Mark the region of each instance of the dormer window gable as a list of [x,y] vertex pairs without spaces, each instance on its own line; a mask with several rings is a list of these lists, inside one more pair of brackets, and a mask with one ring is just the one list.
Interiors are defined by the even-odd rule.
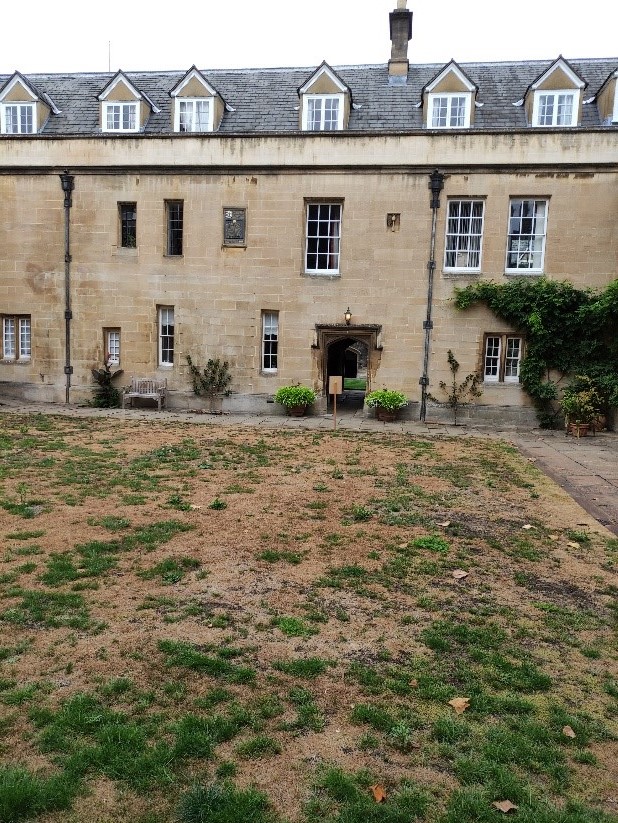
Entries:
[[301,102],[300,111],[300,128],[304,131],[338,131],[347,128],[352,101],[351,90],[330,66],[323,62],[298,90]]
[[600,119],[603,125],[618,125],[618,68],[612,72],[602,85],[593,100],[597,103]]
[[587,84],[574,70],[564,58],[561,56],[529,86],[524,97],[528,122],[534,127],[571,127],[578,126],[581,120],[582,93]]
[[119,132],[138,132],[143,130],[151,112],[159,113],[160,110],[147,95],[139,91],[122,71],[119,71],[98,96],[100,103],[101,130],[108,133]]
[[217,90],[194,65],[184,76],[179,83],[170,90],[170,95],[173,99],[172,114],[172,125],[174,132],[185,133],[211,132],[218,129],[224,114],[225,102]]
[[425,111],[425,127],[434,129],[469,128],[474,121],[474,105],[478,88],[453,59],[424,87],[422,94],[422,101]]
[[51,112],[58,115],[59,111],[47,94],[42,93],[18,71],[0,88],[0,133],[10,135],[21,135],[36,134],[42,130]]

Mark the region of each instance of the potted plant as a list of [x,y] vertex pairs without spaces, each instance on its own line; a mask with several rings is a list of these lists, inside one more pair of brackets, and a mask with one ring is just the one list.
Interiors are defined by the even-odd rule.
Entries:
[[311,389],[297,384],[298,385],[287,386],[279,388],[274,396],[275,402],[284,406],[288,414],[292,416],[304,416],[307,407],[315,402],[316,396],[315,392]]
[[218,358],[212,358],[208,360],[205,368],[201,371],[193,362],[189,354],[186,358],[189,365],[194,392],[197,396],[204,395],[209,399],[209,411],[214,414],[222,414],[222,399],[231,393],[228,387],[232,379],[229,369],[229,361],[222,361]]
[[408,405],[408,398],[401,392],[384,388],[372,391],[366,396],[365,401],[366,405],[371,408],[375,408],[377,419],[386,422],[391,422],[395,420],[400,409]]
[[583,376],[577,376],[572,384],[565,389],[560,406],[565,416],[565,424],[567,433],[574,434],[578,437],[587,435],[589,430],[602,413],[603,401],[590,379]]

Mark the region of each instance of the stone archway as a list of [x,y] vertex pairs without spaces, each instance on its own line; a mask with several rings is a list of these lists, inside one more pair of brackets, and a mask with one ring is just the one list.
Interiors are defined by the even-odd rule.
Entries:
[[316,324],[316,341],[313,346],[314,364],[318,378],[318,383],[324,406],[328,406],[328,378],[333,375],[346,375],[346,359],[350,362],[352,352],[356,352],[357,363],[360,356],[363,367],[366,353],[366,368],[367,392],[371,390],[371,384],[379,365],[382,348],[379,341],[382,326],[377,324],[352,325],[340,324],[327,325]]

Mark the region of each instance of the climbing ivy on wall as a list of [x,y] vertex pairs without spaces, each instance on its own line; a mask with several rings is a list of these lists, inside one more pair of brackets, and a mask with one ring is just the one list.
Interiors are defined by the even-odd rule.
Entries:
[[557,418],[560,382],[576,375],[590,376],[607,406],[618,406],[618,279],[601,292],[577,289],[569,282],[556,282],[542,278],[533,280],[516,280],[503,284],[479,282],[455,291],[455,306],[462,311],[477,303],[484,303],[495,315],[526,336],[525,356],[521,364],[520,378],[522,386],[534,401],[541,425],[551,427]]

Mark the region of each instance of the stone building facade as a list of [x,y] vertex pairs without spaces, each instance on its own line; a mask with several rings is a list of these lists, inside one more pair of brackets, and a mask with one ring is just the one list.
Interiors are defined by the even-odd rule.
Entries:
[[477,369],[484,377],[476,415],[523,421],[533,415],[517,378],[526,340],[481,307],[459,314],[452,304],[454,289],[482,278],[502,283],[513,277],[567,279],[579,287],[602,288],[618,276],[618,59],[482,64],[415,65],[407,60],[413,16],[401,0],[390,16],[392,49],[388,65],[288,70],[153,72],[104,74],[0,76],[0,312],[3,326],[0,393],[55,402],[86,402],[92,390],[91,369],[109,359],[126,375],[166,377],[170,407],[195,406],[185,355],[199,364],[214,356],[229,360],[233,378],[228,410],[273,411],[268,402],[279,386],[299,382],[315,388],[325,409],[328,375],[340,371],[344,352],[354,346],[366,353],[368,388],[399,388],[413,401],[407,413],[417,416],[424,378],[429,392],[449,376],[446,353],[453,350],[464,374]]

